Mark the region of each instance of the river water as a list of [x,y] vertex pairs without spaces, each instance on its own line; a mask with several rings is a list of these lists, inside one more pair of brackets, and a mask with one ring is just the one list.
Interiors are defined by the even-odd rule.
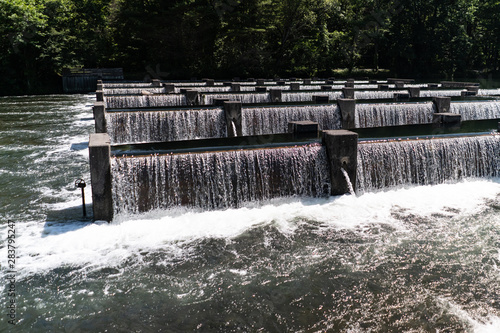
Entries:
[[[286,198],[251,204],[235,209],[205,211],[179,208],[138,215],[117,215],[112,223],[94,223],[82,217],[81,192],[73,183],[81,177],[90,184],[87,152],[88,134],[94,130],[91,107],[96,97],[92,95],[0,97],[0,270],[1,292],[0,331],[31,332],[390,332],[500,332],[500,179],[469,179],[453,184],[394,188],[376,192],[325,198]],[[87,211],[91,216],[90,189],[86,191]]]

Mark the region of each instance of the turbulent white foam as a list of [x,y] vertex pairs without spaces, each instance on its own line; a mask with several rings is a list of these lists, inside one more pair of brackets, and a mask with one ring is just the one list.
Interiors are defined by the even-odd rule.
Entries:
[[[390,224],[395,228],[405,230],[405,226],[390,214],[395,207],[422,216],[443,212],[449,214],[451,208],[463,214],[471,214],[481,210],[486,200],[496,198],[500,193],[500,179],[493,181],[482,180],[432,186],[425,186],[394,190],[377,193],[368,193],[358,197],[350,195],[320,199],[278,199],[259,206],[248,206],[238,209],[207,211],[180,209],[161,211],[154,211],[139,215],[118,215],[112,223],[90,223],[84,222],[44,223],[16,221],[17,268],[19,276],[26,276],[66,266],[77,267],[87,270],[120,265],[143,251],[165,250],[182,255],[183,249],[182,244],[206,238],[223,238],[229,240],[252,228],[272,223],[284,233],[292,233],[300,224],[310,220],[320,222],[323,228],[354,228],[375,223]],[[75,191],[66,204],[55,204],[51,209],[79,209],[81,204]],[[4,255],[0,255],[0,264],[6,268],[7,261],[5,238],[1,246]],[[7,225],[1,225],[0,234],[7,235]],[[63,198],[68,197],[68,193],[62,192],[57,194]],[[90,196],[89,187],[85,191]]]
[[500,331],[500,317],[494,316],[489,316],[485,318],[476,319],[470,314],[455,303],[444,298],[439,298],[437,301],[440,306],[447,311],[456,316],[461,320],[469,325],[474,333],[496,333]]

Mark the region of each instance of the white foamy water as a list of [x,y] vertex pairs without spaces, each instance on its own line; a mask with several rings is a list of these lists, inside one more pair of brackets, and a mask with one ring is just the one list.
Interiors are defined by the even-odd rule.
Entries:
[[[61,267],[73,267],[85,270],[93,270],[98,268],[119,266],[141,251],[151,251],[168,248],[171,252],[180,255],[185,251],[180,245],[196,240],[208,238],[223,238],[229,241],[256,226],[271,225],[276,226],[285,234],[293,233],[300,224],[299,220],[314,220],[321,224],[321,229],[351,229],[373,224],[387,224],[397,229],[405,230],[405,226],[391,215],[394,209],[403,210],[408,214],[416,214],[420,216],[431,216],[435,214],[450,214],[450,211],[458,211],[463,215],[473,214],[482,209],[486,200],[494,200],[500,193],[500,185],[499,181],[478,180],[451,184],[407,188],[375,193],[367,193],[358,197],[349,195],[322,199],[278,199],[259,206],[248,206],[237,209],[206,211],[184,209],[160,210],[138,215],[118,215],[112,223],[68,222],[45,222],[36,221],[17,224],[18,273],[22,278],[38,273],[43,273]],[[55,204],[52,209],[80,209],[81,201],[73,197],[71,201]],[[7,255],[2,255],[0,259],[0,264],[5,268]],[[1,225],[0,234],[6,234],[7,225]],[[59,196],[66,197],[68,193],[60,192]],[[3,240],[3,251],[5,252],[5,240]]]

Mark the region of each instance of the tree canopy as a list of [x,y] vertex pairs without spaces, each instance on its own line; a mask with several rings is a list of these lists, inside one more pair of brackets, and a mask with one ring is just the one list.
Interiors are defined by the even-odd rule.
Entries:
[[136,78],[145,75],[156,76],[162,79],[184,79],[194,77],[226,78],[236,76],[245,77],[332,76],[335,69],[344,68],[349,72],[357,68],[372,69],[374,74],[382,67],[397,75],[419,77],[439,76],[450,79],[468,76],[472,71],[491,72],[498,71],[500,46],[500,1],[493,0],[247,0],[0,0],[0,94],[46,92],[59,84],[62,70],[68,67],[123,67],[126,74]]

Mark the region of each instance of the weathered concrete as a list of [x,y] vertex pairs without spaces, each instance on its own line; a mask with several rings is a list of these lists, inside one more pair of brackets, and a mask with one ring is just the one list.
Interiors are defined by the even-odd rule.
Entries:
[[312,100],[314,103],[321,104],[328,103],[329,101],[329,96],[327,95],[314,95],[312,96]]
[[342,128],[345,129],[350,129],[355,128],[355,117],[356,101],[353,99],[338,99],[337,102],[341,112],[342,124]]
[[436,111],[436,113],[448,113],[450,109],[451,98],[449,97],[444,97],[440,96],[438,97],[434,97],[433,99],[433,103],[435,107]]
[[460,124],[461,122],[461,116],[460,114],[446,113],[434,113],[433,118],[433,125],[453,125]]
[[477,86],[481,85],[479,83],[471,82],[463,82],[445,81],[441,81],[441,83],[442,87],[447,88],[464,88],[468,86]]
[[466,90],[467,91],[461,91],[461,98],[472,97],[476,96],[478,94],[474,91],[470,91]]
[[285,81],[283,80],[279,80],[275,83],[279,86],[284,86],[285,85]]
[[378,89],[381,90],[387,90],[389,89],[389,85],[387,84],[378,84]]
[[408,83],[414,83],[415,81],[414,79],[410,79],[394,78],[388,78],[387,81],[388,84],[394,84],[399,81],[399,82]]
[[95,102],[93,108],[93,112],[95,124],[95,132],[98,133],[106,133],[107,131],[106,116],[106,112],[105,103],[103,102]]
[[355,95],[355,89],[351,87],[343,87],[342,90],[343,98],[346,99],[354,99]]
[[299,91],[300,89],[300,83],[296,82],[292,82],[291,84],[290,82],[290,90],[295,91]]
[[232,83],[231,86],[231,91],[236,92],[242,91],[241,90],[241,85],[238,83]]
[[349,192],[349,187],[342,170],[343,168],[347,173],[354,190],[356,185],[357,154],[358,134],[347,130],[328,130],[323,132],[323,143],[326,147],[330,165],[331,189],[331,195],[341,195]]
[[369,80],[369,84],[378,84],[378,81],[376,80]]
[[256,84],[258,86],[264,86],[265,84],[265,79],[257,79]]
[[111,221],[113,217],[112,190],[111,183],[110,156],[110,139],[108,133],[99,133],[97,134],[91,134],[89,140],[89,156],[93,206],[93,216],[94,220],[100,220]]
[[164,88],[166,93],[174,93],[175,91],[175,85],[172,83],[164,83],[163,86]]
[[207,86],[212,87],[216,84],[215,83],[214,79],[206,79],[204,80],[206,85]]
[[309,121],[294,121],[288,123],[288,132],[294,134],[294,136],[302,138],[305,137],[317,137],[319,129],[319,125],[317,122]]
[[269,92],[270,102],[273,103],[281,103],[282,101],[282,91],[279,89],[270,89]]
[[439,86],[439,84],[435,83],[428,83],[427,86],[429,89],[437,89]]
[[98,102],[102,102],[104,101],[104,97],[103,90],[96,90],[96,101]]
[[189,89],[184,92],[186,99],[186,103],[188,106],[192,106],[199,105],[199,92],[196,90],[191,90]]
[[155,87],[161,87],[161,85],[162,85],[160,80],[158,79],[153,79],[152,82],[152,86]]
[[353,88],[354,88],[354,81],[347,81],[346,83],[345,81],[344,87]]
[[331,90],[333,89],[331,85],[321,85],[321,90],[325,91],[327,90]]
[[405,82],[403,81],[395,81],[394,84],[395,84],[395,88],[398,89],[403,89],[405,86]]
[[[242,103],[238,101],[224,101],[224,107],[228,137],[242,136]],[[236,134],[235,132],[236,129]]]
[[468,86],[466,87],[465,87],[467,91],[474,92],[477,94],[479,91],[479,86]]
[[309,78],[305,79],[304,78],[303,83],[306,85],[310,85],[311,83],[311,79]]
[[409,101],[410,97],[410,94],[408,93],[394,93],[394,100],[398,102],[405,102]]
[[267,87],[263,86],[256,86],[255,89],[256,92],[265,92],[267,91]]
[[420,96],[421,88],[419,87],[409,87],[408,89],[407,87],[410,97],[413,98],[419,98]]

